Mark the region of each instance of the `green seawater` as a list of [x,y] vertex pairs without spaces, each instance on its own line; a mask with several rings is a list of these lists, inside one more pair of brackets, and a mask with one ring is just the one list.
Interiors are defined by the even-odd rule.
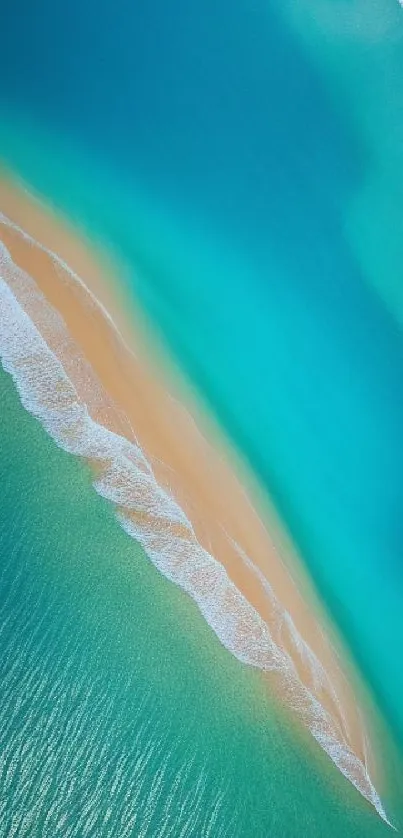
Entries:
[[[258,672],[237,662],[219,643],[190,599],[160,575],[131,538],[121,530],[109,506],[92,490],[89,472],[79,461],[58,449],[36,420],[22,408],[11,378],[0,370],[0,476],[2,491],[0,518],[0,835],[51,838],[71,836],[158,838],[165,836],[280,838],[289,836],[371,838],[389,834],[389,830],[310,738],[296,732],[287,715],[270,699]],[[399,763],[390,750],[388,796],[384,801],[397,826],[400,818],[396,784]]]
[[[0,59],[0,158],[98,243],[118,257],[126,296],[141,304],[179,366],[260,477],[398,741],[403,745],[402,589],[403,353],[402,214],[403,12],[396,0],[291,0],[251,3],[119,3],[40,0],[31,7],[10,9]],[[163,835],[161,821],[176,835],[328,836],[378,835],[385,829],[312,743],[294,738],[287,718],[264,696],[258,674],[244,668],[223,651],[193,605],[158,574],[119,529],[108,507],[89,490],[89,478],[82,466],[60,452],[21,408],[4,378],[5,407],[1,401],[4,514],[5,608],[9,636],[2,659],[11,672],[3,686],[6,810],[5,834],[93,835]],[[387,768],[385,806],[397,825],[403,792],[402,768],[380,727],[376,742]],[[171,810],[167,788],[183,766]],[[151,717],[161,721],[155,740],[150,740]],[[219,811],[212,827],[201,821],[217,806]],[[152,784],[158,766],[165,765],[161,786]],[[106,797],[119,800],[109,816]],[[27,811],[27,825],[18,825],[22,810]],[[85,705],[82,694],[94,684]]]
[[403,742],[401,639],[402,590],[400,561],[401,421],[403,414],[403,343],[396,327],[369,289],[343,273],[345,265],[336,266],[336,286],[328,290],[320,272],[317,303],[303,275],[299,291],[289,289],[287,274],[268,273],[271,301],[259,285],[259,270],[223,237],[212,236],[210,228],[195,224],[190,210],[186,218],[174,204],[165,204],[159,193],[148,190],[140,177],[125,179],[94,152],[90,159],[77,144],[6,108],[0,130],[1,157],[11,169],[95,242],[112,254],[123,268],[116,280],[130,305],[131,298],[151,316],[153,329],[172,353],[193,388],[205,398],[228,434],[255,469],[270,494],[311,575],[397,737]]

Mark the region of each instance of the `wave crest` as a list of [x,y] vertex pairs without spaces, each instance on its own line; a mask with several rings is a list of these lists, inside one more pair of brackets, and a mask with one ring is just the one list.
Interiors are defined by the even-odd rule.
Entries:
[[[244,663],[272,673],[276,684],[287,702],[342,773],[375,808],[382,819],[389,823],[380,798],[369,776],[367,765],[354,753],[338,697],[322,665],[297,631],[290,615],[283,607],[265,578],[261,579],[273,611],[274,625],[270,628],[231,580],[222,564],[199,543],[190,520],[172,496],[158,484],[152,468],[140,446],[106,427],[91,417],[85,395],[87,386],[93,401],[101,403],[105,396],[100,383],[71,337],[61,316],[52,308],[29,275],[14,263],[4,243],[0,242],[0,357],[4,368],[12,376],[24,408],[34,415],[61,448],[96,464],[97,475],[93,482],[96,491],[115,505],[117,518],[126,532],[137,541],[160,572],[191,596],[223,645],[238,659]],[[58,268],[67,272],[69,279],[84,284],[65,263],[1,214],[0,221],[46,252]],[[294,660],[303,660],[310,673],[310,689],[301,680]],[[83,387],[76,386],[68,375],[70,362],[80,369]],[[248,556],[233,542],[243,562],[261,576]],[[325,693],[334,708],[334,718],[321,701]]]

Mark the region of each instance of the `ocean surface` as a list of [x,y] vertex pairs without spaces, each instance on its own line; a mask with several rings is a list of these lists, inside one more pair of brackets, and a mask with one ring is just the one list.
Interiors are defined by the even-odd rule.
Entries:
[[[363,673],[400,747],[403,743],[403,565],[403,445],[403,302],[401,214],[403,63],[403,13],[398,4],[376,1],[369,12],[359,0],[349,3],[253,3],[124,3],[37,2],[8,9],[0,60],[0,159],[123,263],[122,283],[128,296],[140,301],[174,358],[258,474]],[[50,485],[43,469],[41,446],[47,447],[46,458],[62,458],[67,482],[57,479],[61,508],[85,488],[84,472],[49,441],[22,409],[5,378],[2,447],[7,472],[4,535],[17,558],[5,572],[6,583],[21,593],[21,611],[9,600],[13,636],[24,635],[26,593],[17,571],[21,561],[31,597],[39,588],[49,600],[49,635],[73,624],[88,638],[77,645],[84,670],[98,672],[100,697],[119,675],[109,678],[99,670],[91,620],[78,595],[99,560],[99,544],[121,542],[122,558],[135,548],[106,516],[101,499],[87,497],[89,514],[74,534],[75,588],[66,569],[68,547],[63,542],[70,523],[52,496],[52,509],[40,519],[37,500],[18,501],[18,486]],[[323,791],[319,773],[285,729],[242,721],[234,753],[233,729],[224,725],[221,705],[194,648],[188,653],[178,630],[171,664],[203,680],[200,736],[219,760],[207,770],[203,794],[211,794],[230,763],[234,780],[211,835],[323,835],[323,824],[332,823],[333,835],[380,835],[386,827]],[[166,667],[147,621],[153,619],[143,601],[144,624],[138,623],[139,670],[120,664],[131,684],[127,699],[110,697],[113,719],[126,714],[136,726],[133,692]],[[258,679],[218,647],[208,628],[191,612],[200,633],[246,691]],[[172,718],[176,677],[167,674],[160,715]],[[228,825],[235,798],[246,797],[236,828]],[[105,718],[100,714],[98,727],[82,739],[102,743]],[[403,797],[403,779],[392,770],[391,796]],[[200,691],[192,688],[181,693],[183,731],[188,726],[184,701]],[[168,597],[141,559],[142,573]],[[51,570],[38,560],[48,543]],[[42,650],[44,674],[55,652]],[[119,620],[109,612],[108,637]],[[179,722],[171,741],[182,742]],[[185,611],[193,608],[172,591]],[[127,608],[138,608],[138,590]],[[187,834],[209,834],[205,825]],[[19,462],[17,445],[24,446],[24,462]],[[303,814],[314,819],[302,829]],[[91,514],[99,529],[91,534]],[[51,591],[61,591],[53,605]]]
[[[0,695],[0,836],[82,838],[86,836],[162,838],[169,836],[222,838],[318,836],[372,838],[390,834],[390,829],[307,736],[297,733],[286,714],[271,700],[257,670],[244,666],[223,648],[191,600],[156,571],[133,540],[126,537],[107,502],[93,492],[90,473],[79,461],[62,451],[21,404],[11,378],[1,370],[0,469],[2,500],[0,519],[0,596],[1,618]],[[396,764],[390,755],[389,802],[399,818]]]

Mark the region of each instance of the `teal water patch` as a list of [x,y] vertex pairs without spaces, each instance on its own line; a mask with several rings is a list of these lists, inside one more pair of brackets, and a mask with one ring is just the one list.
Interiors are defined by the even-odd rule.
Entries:
[[[192,383],[196,384],[268,487],[313,576],[397,732],[402,730],[402,673],[399,654],[402,632],[399,574],[400,536],[399,521],[402,450],[400,444],[403,360],[400,336],[369,289],[340,264],[340,286],[324,284],[320,296],[309,286],[290,285],[288,272],[278,273],[273,263],[268,286],[261,286],[257,264],[206,228],[199,228],[145,191],[143,182],[125,187],[104,164],[89,164],[68,142],[57,144],[55,136],[35,131],[32,123],[3,120],[0,137],[3,154],[31,183],[63,209],[97,240],[109,246],[126,267],[121,280],[152,315]],[[376,600],[378,620],[372,619]]]
[[[315,212],[325,204],[328,224],[338,224],[338,210],[359,176],[361,163],[351,142],[351,136],[334,113],[323,86],[290,28],[284,25],[275,1],[257,0],[253,4],[207,1],[190,5],[184,0],[173,0],[168,9],[163,0],[155,0],[145,6],[118,1],[112,10],[107,0],[88,0],[84,7],[78,0],[71,0],[69,7],[49,0],[38,0],[35,9],[24,8],[25,27],[21,30],[18,4],[7,17],[7,34],[0,57],[0,99],[14,104],[78,143],[91,155],[95,153],[120,168],[125,180],[143,173],[147,184],[178,200],[185,213],[196,212],[215,226],[261,249],[268,236],[289,253],[289,239],[298,240],[298,252],[310,253],[300,242],[310,229]],[[301,191],[305,196],[305,213],[301,212]]]
[[[313,749],[290,728],[289,721],[267,697],[258,674],[224,651],[189,599],[162,578],[133,541],[121,531],[108,504],[92,492],[90,474],[72,457],[57,449],[36,421],[22,409],[11,379],[1,370],[0,471],[2,502],[0,521],[0,629],[1,633],[0,678],[0,819],[3,835],[50,836],[122,836],[154,838],[166,835],[221,836],[294,838],[298,835],[371,838],[389,834],[389,830],[317,748]],[[399,825],[399,812],[393,799],[398,767],[390,753],[389,807]]]
[[[333,683],[319,661],[293,626],[292,618],[266,582],[265,589],[273,619],[267,625],[233,584],[222,567],[209,552],[200,545],[184,512],[157,482],[145,454],[133,440],[119,436],[91,419],[86,408],[99,393],[99,384],[74,344],[61,319],[40,295],[34,281],[13,262],[5,246],[0,242],[1,279],[0,284],[0,355],[4,367],[12,376],[24,407],[38,419],[49,434],[63,450],[97,463],[94,490],[115,505],[117,518],[124,530],[142,546],[148,557],[162,574],[189,594],[221,642],[238,660],[275,675],[276,688],[339,769],[376,809],[381,817],[387,819],[366,763],[366,732],[360,724],[360,745],[353,745],[348,724],[339,726],[334,717],[339,718],[339,702]],[[85,381],[85,395],[83,400],[66,374],[74,357],[74,368],[80,370],[80,379]],[[60,281],[81,282],[56,256],[50,252]],[[302,680],[293,664],[294,655],[306,662],[305,676]],[[1,215],[1,223],[7,225],[7,219]],[[244,561],[250,565],[250,559],[245,554]],[[290,630],[289,645],[285,635]]]
[[[261,478],[390,721],[403,742],[402,583],[403,355],[401,328],[401,195],[396,173],[401,170],[401,9],[376,0],[369,11],[361,0],[344,3],[288,0],[281,9],[301,11],[300,26],[283,20],[274,2],[189,4],[182,0],[130,5],[71,1],[68,6],[42,0],[24,11],[24,28],[18,3],[10,10],[0,60],[0,96],[19,113],[29,117],[22,126],[1,125],[1,153],[44,193],[101,242],[111,246],[126,264],[126,289],[145,306],[179,363]],[[48,128],[42,135],[33,129],[36,120]],[[99,159],[98,172],[88,162]]]
[[403,164],[403,15],[401,3],[375,0],[369,5],[361,0],[340,5],[328,0],[287,0],[282,6],[282,13],[297,37],[307,56],[323,78],[344,123],[349,125],[357,145],[361,150],[362,170],[360,179],[345,208],[344,233],[361,266],[365,280],[371,283],[401,327],[403,323],[403,286],[399,266],[403,261],[402,206],[400,175]]

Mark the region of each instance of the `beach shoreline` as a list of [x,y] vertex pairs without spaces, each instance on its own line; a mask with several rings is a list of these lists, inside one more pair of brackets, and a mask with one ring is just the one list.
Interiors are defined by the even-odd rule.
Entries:
[[[0,178],[0,239],[14,264],[31,276],[39,292],[36,297],[27,295],[21,274],[11,290],[62,366],[94,423],[136,447],[144,454],[144,480],[150,465],[153,478],[165,496],[173,499],[174,520],[167,521],[153,505],[155,496],[149,498],[149,507],[140,512],[129,493],[138,491],[131,486],[119,503],[102,481],[105,468],[96,457],[86,457],[93,466],[98,489],[116,504],[120,515],[124,509],[124,527],[136,537],[147,517],[158,537],[166,538],[166,529],[182,545],[190,533],[203,552],[218,562],[237,591],[259,617],[278,647],[288,658],[302,689],[299,702],[307,690],[321,705],[334,726],[334,734],[358,760],[363,770],[362,778],[348,777],[378,809],[368,774],[381,783],[381,768],[371,754],[355,692],[346,682],[335,647],[335,634],[303,569],[286,550],[279,526],[265,515],[264,502],[253,489],[253,480],[211,420],[174,371],[167,375],[171,363],[161,363],[161,350],[149,349],[154,343],[140,314],[136,323],[132,310],[127,316],[123,292],[112,290],[112,278],[118,269],[86,245],[82,238],[3,174]],[[290,705],[294,701],[292,685],[283,679],[277,662],[267,676]],[[43,301],[62,318],[70,339],[57,344],[62,330],[43,317]],[[359,785],[367,773],[367,793]],[[228,593],[229,612],[234,603]]]

